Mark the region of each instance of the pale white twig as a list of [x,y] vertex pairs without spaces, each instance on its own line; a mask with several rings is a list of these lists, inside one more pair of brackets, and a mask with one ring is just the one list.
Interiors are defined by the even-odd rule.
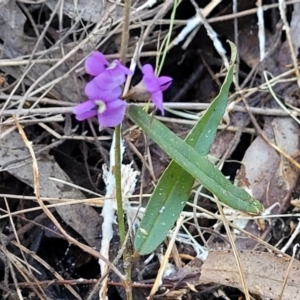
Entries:
[[[202,19],[197,13],[195,16],[187,20],[187,21],[186,25],[175,39],[171,44],[176,45],[183,41],[189,33],[195,29],[195,28],[199,29],[202,24]],[[206,7],[202,9],[202,13],[204,17],[208,16],[211,12],[222,0],[212,0]]]
[[288,249],[291,244],[295,239],[298,235],[300,231],[300,220],[298,217],[298,223],[293,233],[290,238],[286,244],[281,250],[281,251],[285,253],[287,249]]
[[[109,171],[106,165],[103,165],[103,177],[106,187],[106,192],[105,199],[102,211],[103,220],[102,227],[102,240],[100,252],[103,256],[109,259],[109,255],[110,243],[113,236],[113,225],[115,222],[115,213],[117,209],[117,206],[115,198],[116,197],[115,180],[114,170],[115,166],[115,151],[114,153],[115,146],[115,142],[116,136],[114,134],[110,151],[110,166]],[[125,195],[123,205],[124,209],[128,216],[129,228],[131,231],[132,219],[132,215],[130,209],[130,204],[127,198],[134,192],[137,179],[136,179],[139,174],[140,173],[132,168],[132,164],[126,165],[121,164],[121,177],[122,195]],[[101,300],[106,300],[107,280],[107,276],[102,283],[100,291],[99,296]],[[99,260],[102,275],[107,273],[108,269],[108,265],[102,260]],[[124,144],[122,139],[121,144],[121,162],[125,149]]]
[[260,61],[261,63],[264,59],[265,55],[265,32],[264,21],[264,17],[262,5],[262,0],[258,0],[257,3],[257,7],[258,7],[257,11],[258,23],[258,35],[260,54]]
[[221,57],[226,68],[227,69],[229,69],[229,64],[228,60],[226,56],[226,51],[223,46],[221,42],[218,38],[218,35],[207,21],[203,13],[203,10],[199,8],[195,0],[190,0],[191,2],[194,6],[198,16],[201,20],[201,21],[205,28],[208,36],[209,36],[212,41],[215,48]]
[[289,46],[291,54],[291,56],[294,68],[294,71],[296,75],[297,79],[298,86],[300,86],[300,73],[298,67],[297,56],[296,58],[295,50],[293,46],[292,40],[290,32],[290,28],[289,24],[287,20],[286,13],[286,1],[284,0],[278,0],[279,6],[280,15],[283,22],[285,33],[286,31],[286,36]]
[[[114,157],[115,140],[116,136],[114,134],[110,151],[110,166],[109,171],[106,165],[103,165],[103,179],[105,183],[106,187],[106,197],[101,214],[103,218],[102,229],[102,240],[101,245],[100,252],[105,258],[109,259],[109,254],[110,242],[113,236],[113,225],[115,222],[115,213],[116,209],[115,196],[115,179],[113,169],[115,166],[115,155]],[[99,294],[100,300],[106,300],[107,282],[108,280],[106,276],[101,285],[101,288]],[[107,264],[103,260],[99,260],[100,267],[102,276],[107,273],[108,269]],[[122,157],[124,150],[122,146],[121,158]]]
[[156,5],[157,0],[147,0],[147,1],[136,9],[136,12],[144,10],[146,8],[151,8],[155,3]]

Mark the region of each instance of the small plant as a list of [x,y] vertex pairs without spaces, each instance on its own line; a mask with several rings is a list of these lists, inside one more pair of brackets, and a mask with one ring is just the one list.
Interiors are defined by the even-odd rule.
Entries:
[[[218,197],[220,201],[233,208],[253,214],[258,214],[263,211],[262,205],[244,190],[235,186],[208,160],[207,156],[216,133],[218,125],[226,109],[229,90],[233,79],[233,68],[236,55],[236,47],[230,42],[232,52],[230,65],[227,76],[219,94],[203,116],[193,128],[184,142],[157,120],[152,118],[140,108],[130,104],[128,112],[131,119],[173,159],[158,183],[147,206],[144,217],[137,232],[134,243],[135,249],[139,254],[147,254],[152,252],[163,240],[183,209],[189,197],[194,180],[197,179],[206,188]],[[124,83],[127,75],[132,75],[132,72],[117,60],[110,63],[106,60],[103,54],[95,51],[86,61],[86,72],[95,77],[86,86],[85,92],[90,99],[74,108],[77,120],[83,120],[97,115],[100,126],[118,126],[123,120],[127,104],[124,100],[119,99],[121,95],[120,85]],[[165,76],[157,77],[151,65],[147,64],[142,67],[143,78],[141,82],[130,90],[124,98],[133,98],[140,101],[151,100],[164,115],[163,100],[163,92],[172,84],[172,78]]]

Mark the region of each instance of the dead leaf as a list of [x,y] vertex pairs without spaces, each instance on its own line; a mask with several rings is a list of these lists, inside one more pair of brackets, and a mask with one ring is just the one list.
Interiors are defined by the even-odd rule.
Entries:
[[[274,254],[265,252],[244,251],[240,251],[239,255],[249,290],[251,293],[273,299],[278,299],[284,283],[286,272],[290,262],[290,258],[284,257],[280,257]],[[207,259],[202,266],[200,282],[203,283],[211,283],[211,282],[242,289],[242,286],[237,265],[232,251],[212,251],[209,254]],[[298,299],[300,291],[300,284],[298,279],[300,275],[300,262],[294,259],[283,294],[282,300]]]
[[[98,249],[100,249],[100,240],[102,219],[96,211],[90,206],[82,204],[74,204],[76,205],[57,206],[56,210],[60,217],[71,227],[82,236],[89,245]],[[33,180],[32,163],[30,158],[29,160],[29,153],[20,136],[17,132],[13,132],[1,140],[0,154],[1,160],[1,165],[7,165],[6,171],[23,182],[32,187],[34,186]],[[60,183],[49,180],[49,177],[54,177],[65,181],[70,182],[70,179],[49,154],[45,153],[37,156],[37,161],[39,170],[40,190],[42,197],[64,198],[71,199],[85,199],[84,195],[78,190]],[[39,148],[44,146],[39,144]]]
[[[280,163],[280,155],[260,137],[257,137],[252,143],[247,150],[242,161],[242,166],[237,177],[237,182],[238,186],[242,186],[246,182],[250,183],[248,187],[251,191],[253,196],[257,199],[263,202],[264,207],[268,207],[277,201],[282,199],[282,193],[280,193],[279,198],[270,197],[270,195],[265,195],[271,192],[273,193],[270,185],[272,180],[277,173]],[[270,141],[274,143],[274,133],[270,119],[266,119],[266,122],[263,131]],[[276,183],[274,188],[278,188]],[[277,178],[275,180],[277,184]]]
[[[9,1],[9,3],[0,9],[0,25],[1,23],[0,39],[4,41],[0,48],[3,58],[9,58],[14,59],[17,57],[25,55],[30,56],[39,38],[27,36],[24,32],[24,27],[27,19],[16,3],[16,1]],[[88,55],[91,48],[87,47],[76,53],[71,59],[67,60],[47,76],[40,84],[43,85],[58,78],[65,78],[58,81],[51,90],[51,94],[56,98],[76,103],[81,96],[78,91],[83,91],[85,82],[77,78],[77,76],[64,76],[70,69],[73,66],[85,56]],[[37,79],[43,75],[54,63],[47,63],[32,65],[28,74],[24,79],[24,83],[29,86]],[[16,79],[22,77],[26,66],[13,67],[2,67],[2,70]],[[43,58],[48,58],[50,59],[63,57],[59,49],[54,51],[50,51],[49,54],[44,54]],[[43,42],[40,42],[37,47],[36,51],[46,50]],[[66,50],[74,48],[67,47],[68,43],[64,49]],[[90,45],[88,42],[86,46]]]
[[[250,189],[254,197],[259,200],[267,209],[276,203],[280,204],[272,209],[272,213],[278,213],[286,210],[289,205],[290,196],[294,189],[300,171],[295,168],[282,156],[260,137],[257,137],[252,143],[247,150],[242,161],[242,166],[236,178],[237,185],[241,187],[246,187]],[[265,118],[265,123],[263,131],[270,141],[274,143],[292,157],[297,153],[299,145],[298,134],[298,124],[291,118],[288,117],[284,118]],[[256,245],[255,241],[241,236],[236,239],[236,244],[239,249],[245,249],[250,250]],[[252,220],[246,227],[247,231],[259,237],[264,234]],[[263,239],[268,240],[270,236],[268,232]]]
[[[70,0],[65,0],[62,2],[63,8],[63,13],[67,15],[69,17],[73,19],[77,18],[81,18],[87,21],[97,23],[99,20],[103,11],[104,5],[104,1],[100,0],[89,0],[88,2],[84,0],[76,0],[78,1]],[[55,10],[54,9],[57,4],[57,0],[47,0],[45,3],[51,10]]]
[[[289,118],[275,118],[272,123],[274,130],[275,140],[278,147],[291,157],[295,157],[298,152],[299,146],[299,137],[298,139],[299,131],[299,127],[297,123],[293,119],[288,117]],[[292,190],[295,186],[296,182],[298,178],[299,172],[286,158],[281,155],[279,172],[284,181],[287,190]]]
[[195,286],[198,284],[198,280],[203,262],[199,259],[195,258],[182,268],[180,269],[174,274],[165,278],[163,282],[166,283],[174,283],[177,285],[181,285],[179,284],[184,283],[188,286],[190,285]]
[[300,5],[299,3],[295,3],[293,6],[292,19],[291,17],[290,28],[290,34],[292,41],[294,47],[296,51],[296,55],[298,54],[298,50],[300,46],[299,29],[300,31]]

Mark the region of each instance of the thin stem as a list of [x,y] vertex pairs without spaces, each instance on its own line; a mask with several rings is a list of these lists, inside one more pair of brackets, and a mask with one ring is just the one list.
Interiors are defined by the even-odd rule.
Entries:
[[126,232],[125,227],[124,214],[122,196],[121,175],[121,127],[120,125],[115,128],[115,175],[116,191],[117,209],[118,223],[121,246],[125,242]]
[[[124,262],[124,266],[126,278],[126,284],[125,288],[127,300],[132,300],[131,276],[131,272],[130,253],[127,248],[124,244],[126,241],[126,234],[124,216],[123,204],[122,197],[121,174],[121,125],[117,125],[115,129],[115,177],[116,189],[117,211],[119,232],[121,245],[124,246],[123,258]],[[128,45],[129,33],[130,12],[131,8],[131,0],[125,0],[123,19],[122,36],[120,54],[120,59],[121,63],[125,64]]]
[[128,45],[129,35],[129,30],[130,16],[131,4],[131,0],[125,0],[124,13],[123,21],[122,34],[121,43],[120,56],[120,60],[124,65],[126,62],[126,58]]

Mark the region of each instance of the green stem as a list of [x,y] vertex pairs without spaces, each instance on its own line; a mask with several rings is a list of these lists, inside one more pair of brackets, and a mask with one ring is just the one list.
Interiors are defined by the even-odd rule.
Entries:
[[126,62],[126,57],[128,45],[129,35],[129,28],[130,18],[131,4],[131,0],[125,0],[123,18],[122,36],[121,40],[120,59],[120,60],[124,65]]
[[125,242],[126,232],[125,227],[124,214],[122,196],[121,175],[122,177],[121,170],[121,127],[119,124],[115,129],[115,181],[116,189],[117,211],[118,223],[121,246]]
[[[127,285],[124,287],[126,292],[126,296],[127,300],[132,300],[131,273],[130,252],[124,244],[126,241],[126,231],[125,226],[123,204],[122,197],[121,174],[121,125],[117,125],[115,129],[115,181],[116,191],[117,211],[119,232],[121,245],[124,246],[123,259]],[[125,0],[123,18],[122,37],[121,41],[120,58],[121,63],[125,64],[128,45],[129,35],[129,28],[131,5],[131,0]]]

